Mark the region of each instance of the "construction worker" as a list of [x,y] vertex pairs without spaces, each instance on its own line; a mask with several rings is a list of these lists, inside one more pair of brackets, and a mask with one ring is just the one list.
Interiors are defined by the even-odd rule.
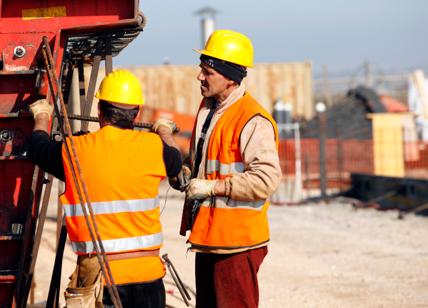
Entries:
[[[186,208],[191,204],[192,212],[196,214],[188,241],[191,246],[191,250],[196,252],[195,268],[196,280],[196,307],[257,307],[259,298],[257,272],[266,254],[269,235],[267,212],[269,204],[268,199],[279,183],[281,175],[278,154],[278,136],[276,124],[268,112],[260,106],[246,90],[242,80],[247,76],[247,68],[253,66],[253,47],[249,38],[240,33],[228,30],[216,30],[209,38],[203,50],[194,50],[200,53],[200,72],[197,77],[203,99],[198,112],[191,141],[190,158],[191,180],[186,189]],[[183,219],[188,219],[184,214]]]
[[[66,137],[67,143],[72,137],[80,165],[107,258],[123,307],[165,307],[165,291],[162,278],[165,274],[165,268],[159,256],[159,250],[162,244],[158,191],[160,181],[167,176],[176,176],[181,169],[181,155],[172,136],[175,126],[173,122],[161,119],[152,126],[155,133],[133,130],[133,124],[144,102],[142,91],[138,79],[128,70],[117,70],[110,73],[103,79],[97,92],[100,127],[98,131],[80,136]],[[61,197],[68,234],[74,251],[78,256],[76,271],[72,276],[68,290],[73,293],[75,288],[86,288],[94,286],[100,279],[100,269],[78,196],[69,161],[66,157],[66,148],[63,144],[49,141],[48,126],[53,107],[45,100],[40,100],[29,106],[35,118],[35,125],[31,138],[28,152],[30,159],[44,170],[65,182],[65,192]],[[104,291],[103,304],[107,307],[114,307],[108,291]],[[66,293],[67,307],[73,307],[76,295]],[[101,301],[97,292],[97,303]]]

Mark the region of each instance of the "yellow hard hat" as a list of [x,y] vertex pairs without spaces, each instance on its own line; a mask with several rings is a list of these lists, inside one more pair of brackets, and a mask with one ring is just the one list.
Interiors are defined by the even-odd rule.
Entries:
[[246,67],[253,67],[253,48],[251,40],[246,36],[238,32],[227,30],[216,30],[211,35],[206,43],[205,48],[202,50],[193,49],[199,53],[208,56],[226,61]]
[[141,86],[139,81],[137,77],[129,71],[124,69],[120,69],[112,72],[105,76],[101,83],[99,88],[95,96],[96,98],[110,102],[128,105],[137,105],[139,106],[144,104],[144,100]]

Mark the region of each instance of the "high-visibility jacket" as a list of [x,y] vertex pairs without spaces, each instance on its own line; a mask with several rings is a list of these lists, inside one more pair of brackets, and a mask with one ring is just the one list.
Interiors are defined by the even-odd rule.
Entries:
[[[221,196],[217,196],[204,200],[200,208],[193,226],[189,241],[193,246],[208,249],[240,249],[258,246],[269,241],[269,230],[267,212],[269,204],[268,200],[248,201],[240,201]],[[246,168],[241,155],[240,144],[240,136],[245,125],[255,116],[263,116],[272,123],[276,141],[278,146],[278,136],[276,123],[264,108],[259,105],[247,92],[245,95],[230,106],[219,119],[215,125],[210,136],[207,149],[206,178],[210,180],[227,178],[237,173],[243,173]]]
[[[161,139],[158,135],[146,132],[121,129],[108,125],[93,133],[73,138],[78,158],[104,248],[107,254],[160,249],[163,238],[160,221],[158,190],[160,182],[166,175],[165,165],[163,161],[163,147]],[[95,252],[75,185],[65,146],[62,149],[66,188],[65,192],[61,197],[61,201],[64,208],[66,225],[73,250],[78,254],[90,254]],[[158,256],[109,261],[115,284],[134,283],[154,280],[164,276],[165,272],[163,264]],[[69,137],[65,140],[70,144]]]

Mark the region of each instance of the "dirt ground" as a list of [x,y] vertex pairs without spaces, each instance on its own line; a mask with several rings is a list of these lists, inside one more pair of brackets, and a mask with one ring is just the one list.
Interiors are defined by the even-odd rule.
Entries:
[[[308,204],[297,206],[271,206],[269,214],[271,233],[269,252],[259,272],[260,294],[260,307],[428,307],[428,218],[409,215],[402,220],[397,219],[397,211],[382,212],[371,209],[355,209],[345,200],[336,200],[327,204]],[[178,235],[179,224],[181,216],[182,195],[169,190],[165,202],[166,190],[163,186],[161,197],[162,217],[165,240],[162,253],[168,253],[183,280],[193,292],[194,288],[193,263],[194,254],[186,250],[185,238]],[[52,268],[55,255],[56,209],[53,203],[49,210],[50,218],[46,223],[42,244],[37,263],[35,277],[34,301],[38,306],[42,306],[47,297]],[[167,293],[167,303],[169,307],[186,307],[169,274],[165,278]],[[74,268],[75,258],[68,243],[63,263],[62,290],[67,282],[67,276]],[[194,306],[194,295],[190,305]]]

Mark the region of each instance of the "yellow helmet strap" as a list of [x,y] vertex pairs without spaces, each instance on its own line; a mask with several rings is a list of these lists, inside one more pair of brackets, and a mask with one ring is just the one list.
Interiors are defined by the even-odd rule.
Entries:
[[204,55],[200,55],[200,61],[205,64],[212,68],[219,73],[229,79],[234,81],[238,84],[241,84],[242,80],[247,76],[247,71],[245,67],[229,62],[208,56]]

